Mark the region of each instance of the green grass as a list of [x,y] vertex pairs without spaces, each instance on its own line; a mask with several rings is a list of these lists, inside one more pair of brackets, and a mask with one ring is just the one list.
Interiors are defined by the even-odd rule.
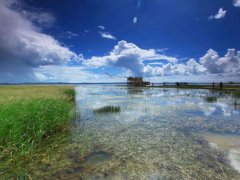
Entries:
[[70,98],[68,99],[74,101],[75,99],[75,90],[73,89],[67,89],[63,91],[65,92],[64,93]]
[[94,113],[98,114],[109,113],[119,113],[121,110],[120,106],[104,106],[104,107],[97,109],[94,110]]
[[35,150],[42,141],[55,133],[63,130],[69,128],[70,121],[74,114],[74,109],[75,105],[74,100],[75,93],[73,87],[55,86],[12,86],[14,87],[6,86],[0,86],[0,157],[0,161],[7,160],[13,161],[18,157],[26,156]]

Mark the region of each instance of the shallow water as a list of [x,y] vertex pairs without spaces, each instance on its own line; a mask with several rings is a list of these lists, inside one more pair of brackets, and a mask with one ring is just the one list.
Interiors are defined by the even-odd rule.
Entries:
[[[211,139],[205,137],[197,132],[208,132],[222,134],[219,141],[224,141],[216,146],[224,146],[226,135],[221,133],[236,134],[240,134],[240,108],[234,104],[240,100],[232,97],[221,92],[213,92],[206,90],[187,90],[152,88],[129,88],[122,86],[112,86],[96,85],[94,86],[82,86],[76,87],[77,96],[76,100],[79,117],[73,124],[70,132],[52,138],[46,144],[52,144],[47,148],[39,152],[35,160],[24,165],[24,172],[33,178],[47,178],[67,179],[71,178],[96,179],[188,179],[239,179],[239,175],[237,169],[239,154],[235,151],[229,153],[210,146]],[[97,114],[93,111],[105,106],[119,106],[122,110],[118,113],[111,113]],[[218,97],[216,102],[209,102],[205,99],[210,96]],[[226,145],[227,151],[230,152],[229,146]],[[238,136],[233,137],[239,140]],[[237,161],[230,161],[231,158]]]
[[225,154],[229,161],[229,164],[240,173],[240,135],[236,134],[222,134],[207,132],[199,132],[195,134],[201,137],[207,141],[211,147],[216,149]]

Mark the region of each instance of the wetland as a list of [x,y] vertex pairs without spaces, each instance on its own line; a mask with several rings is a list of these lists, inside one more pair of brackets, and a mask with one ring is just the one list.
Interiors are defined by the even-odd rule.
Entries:
[[31,159],[22,160],[21,166],[14,167],[5,172],[7,166],[1,165],[1,176],[5,178],[46,179],[90,179],[240,179],[240,173],[240,108],[235,105],[240,103],[239,98],[228,93],[203,89],[152,88],[148,88],[107,85],[84,85],[75,87],[77,119],[71,122],[71,127],[63,132],[57,133],[45,140],[38,148]]

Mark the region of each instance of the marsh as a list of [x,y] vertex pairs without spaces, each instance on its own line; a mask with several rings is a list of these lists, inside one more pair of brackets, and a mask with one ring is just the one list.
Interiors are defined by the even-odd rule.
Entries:
[[[97,179],[106,178],[111,179],[115,178],[122,179],[130,178],[137,179],[155,179],[162,178],[187,179],[191,178],[196,179],[204,179],[208,178],[219,179],[239,179],[239,171],[240,159],[235,157],[240,153],[237,143],[233,146],[227,144],[223,147],[222,143],[227,142],[229,138],[233,137],[233,142],[238,142],[240,141],[240,125],[239,116],[240,110],[234,107],[234,102],[240,100],[227,94],[221,94],[207,90],[200,90],[149,88],[129,88],[124,86],[90,85],[75,87],[78,118],[73,124],[70,131],[59,134],[49,139],[38,153],[34,160],[23,164],[22,169],[14,170],[18,177],[44,178],[53,177],[62,179],[71,178]],[[121,111],[117,113],[94,113],[94,110],[109,106],[121,107]],[[217,100],[212,102],[206,101],[206,97],[217,97]]]

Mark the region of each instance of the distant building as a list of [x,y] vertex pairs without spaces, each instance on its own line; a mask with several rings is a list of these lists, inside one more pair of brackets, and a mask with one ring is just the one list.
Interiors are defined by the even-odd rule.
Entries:
[[150,85],[150,82],[148,82],[144,81],[142,77],[128,77],[127,80],[127,85],[130,86],[146,86]]

